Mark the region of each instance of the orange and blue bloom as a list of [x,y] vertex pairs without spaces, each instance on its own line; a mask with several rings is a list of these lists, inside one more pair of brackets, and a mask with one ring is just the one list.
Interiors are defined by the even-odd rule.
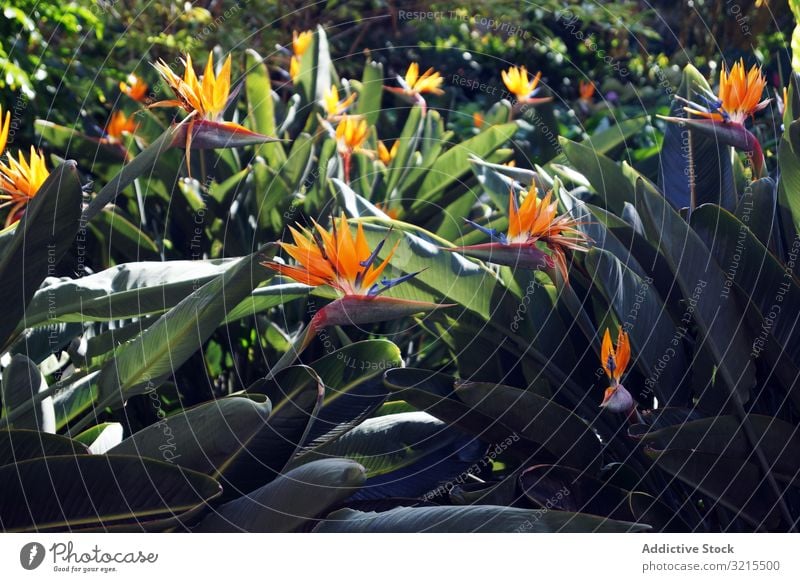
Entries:
[[729,70],[724,66],[720,74],[719,95],[698,95],[704,104],[689,103],[685,110],[689,113],[716,121],[722,121],[740,124],[744,124],[747,119],[768,106],[770,99],[761,99],[766,85],[766,80],[759,66],[753,66],[747,72],[742,59]]
[[0,208],[10,206],[5,223],[6,227],[19,220],[26,205],[32,200],[49,176],[44,155],[31,146],[29,159],[27,160],[22,152],[18,152],[17,160],[9,154],[7,164],[0,160]]
[[759,66],[754,66],[747,70],[741,58],[730,70],[724,66],[721,72],[718,96],[707,92],[695,95],[699,102],[678,98],[688,105],[683,110],[696,118],[660,117],[666,121],[673,123],[684,124],[691,130],[704,134],[724,144],[746,152],[750,157],[756,177],[762,174],[764,162],[763,150],[757,138],[745,126],[746,120],[766,107],[771,99],[761,99],[766,85],[766,80]]
[[609,380],[609,386],[605,392],[601,407],[612,412],[627,414],[632,421],[638,417],[636,402],[626,388],[621,384],[621,380],[625,373],[630,362],[631,352],[628,334],[620,327],[615,347],[612,343],[610,331],[606,328],[601,345],[601,365]]
[[210,53],[203,75],[198,78],[193,67],[191,56],[187,54],[182,61],[185,70],[183,77],[178,76],[163,60],[159,60],[154,66],[164,80],[170,87],[177,99],[158,101],[149,107],[180,107],[190,116],[188,127],[176,136],[172,145],[186,148],[188,165],[190,148],[205,149],[237,147],[265,143],[276,139],[250,131],[239,124],[222,120],[222,114],[239,91],[231,91],[230,81],[231,73],[231,55],[228,56],[218,74],[214,73],[213,53]]
[[[444,305],[423,302],[404,300],[381,295],[387,290],[417,276],[418,272],[403,275],[394,279],[387,279],[384,274],[399,244],[395,244],[382,261],[377,260],[385,245],[386,237],[373,249],[369,248],[362,224],[358,224],[354,237],[346,218],[343,214],[337,219],[333,219],[331,230],[327,230],[315,221],[310,229],[299,225],[290,228],[294,243],[280,242],[280,247],[298,264],[289,265],[272,260],[262,263],[266,267],[298,282],[312,286],[330,286],[340,297],[314,314],[309,329],[318,329],[330,325],[364,324],[380,322],[434,310]],[[303,347],[308,344],[309,337],[304,340]]]
[[[509,196],[509,225],[506,234],[492,229],[488,229],[468,220],[466,222],[490,236],[492,242],[463,247],[451,248],[446,250],[462,252],[467,256],[497,264],[530,269],[556,269],[561,275],[564,281],[568,281],[566,251],[587,251],[590,240],[583,232],[578,229],[579,223],[568,214],[558,215],[558,202],[552,200],[552,191],[547,193],[543,199],[538,198],[536,187],[532,186],[519,206],[515,195],[512,191]],[[551,253],[549,254],[539,248],[536,243],[543,243]]]
[[389,91],[399,95],[405,96],[421,106],[423,113],[426,111],[426,102],[423,96],[424,93],[429,93],[435,95],[441,95],[445,93],[441,87],[444,81],[443,77],[431,67],[420,75],[419,70],[419,64],[413,61],[409,66],[404,76],[397,76],[397,80],[401,87],[384,87]]

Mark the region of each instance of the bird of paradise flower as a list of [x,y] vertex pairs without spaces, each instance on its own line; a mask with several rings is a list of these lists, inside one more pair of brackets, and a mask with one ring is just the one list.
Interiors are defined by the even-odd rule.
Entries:
[[351,231],[347,218],[343,214],[337,219],[332,219],[331,229],[327,230],[315,221],[310,229],[300,225],[289,227],[294,243],[280,242],[280,246],[297,264],[291,265],[271,260],[261,263],[266,267],[298,282],[315,287],[329,286],[339,297],[315,313],[309,325],[299,340],[297,350],[292,350],[273,369],[285,366],[309,345],[314,333],[330,325],[358,325],[382,322],[431,311],[450,305],[400,299],[382,295],[388,290],[417,276],[419,272],[409,273],[393,279],[383,276],[400,242],[395,243],[384,259],[379,262],[378,257],[386,243],[386,237],[373,249],[369,248],[362,223],[357,224],[355,237]]
[[684,124],[691,130],[710,137],[724,144],[745,152],[750,159],[756,178],[762,174],[764,165],[764,155],[759,141],[753,133],[746,128],[745,122],[767,106],[772,99],[761,99],[766,85],[766,80],[760,67],[756,65],[747,70],[742,58],[729,69],[726,65],[721,69],[718,94],[700,92],[696,94],[696,101],[675,97],[685,103],[684,111],[695,118],[683,118],[671,116],[658,116],[669,123]]
[[[558,202],[552,199],[553,191],[548,192],[542,200],[538,196],[536,186],[532,185],[520,206],[513,191],[509,193],[509,225],[506,234],[486,228],[466,219],[467,223],[488,235],[492,242],[474,245],[443,249],[453,252],[460,252],[468,256],[496,264],[527,269],[543,269],[556,270],[567,283],[568,273],[566,255],[567,251],[584,252],[588,250],[589,237],[579,229],[580,223],[568,214],[558,214]],[[539,248],[538,243],[543,243],[550,252],[548,253]]]

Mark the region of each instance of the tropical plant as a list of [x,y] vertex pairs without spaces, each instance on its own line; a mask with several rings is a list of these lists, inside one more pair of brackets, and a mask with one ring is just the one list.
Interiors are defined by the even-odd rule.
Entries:
[[0,187],[14,206],[0,241],[0,270],[8,306],[0,321],[3,356],[0,472],[9,484],[0,497],[0,522],[5,530],[200,531],[790,531],[800,515],[796,331],[800,171],[798,76],[789,92],[776,162],[762,153],[760,133],[745,126],[763,107],[761,72],[726,68],[718,97],[696,69],[687,65],[671,114],[655,123],[664,128],[663,146],[632,158],[626,148],[634,136],[654,130],[647,117],[620,118],[577,141],[561,138],[551,159],[525,160],[512,149],[526,121],[518,108],[554,105],[533,95],[540,79],[515,66],[503,78],[518,101],[500,100],[466,136],[436,108],[448,86],[437,71],[414,62],[394,81],[369,57],[358,80],[338,76],[323,27],[293,36],[289,80],[278,86],[260,54],[210,55],[201,76],[185,54],[182,77],[170,61],[159,62],[153,99],[133,77],[120,86],[122,104],[98,137],[41,119],[35,129],[61,160],[50,173],[39,151],[0,164]]

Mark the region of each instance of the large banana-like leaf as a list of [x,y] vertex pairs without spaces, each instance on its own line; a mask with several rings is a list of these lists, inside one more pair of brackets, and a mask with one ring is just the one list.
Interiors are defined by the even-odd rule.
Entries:
[[385,379],[388,387],[403,399],[448,423],[454,423],[464,430],[491,444],[498,444],[516,436],[520,443],[515,446],[518,455],[551,459],[563,464],[596,473],[602,465],[601,445],[598,438],[584,421],[567,409],[532,392],[501,385],[467,382],[457,383],[453,377],[412,369],[398,369],[386,372]]
[[302,461],[326,458],[348,458],[358,462],[365,468],[367,479],[388,474],[412,464],[427,455],[451,444],[462,436],[461,432],[450,427],[444,422],[425,412],[406,412],[367,419],[354,429],[308,454]]
[[539,465],[526,470],[519,476],[520,486],[526,497],[538,506],[546,510],[552,509],[606,516],[613,519],[648,524],[656,531],[677,532],[684,532],[690,529],[677,512],[657,499],[642,491],[629,491],[587,475],[577,470],[561,466]]
[[259,252],[239,260],[235,266],[198,289],[180,302],[134,340],[118,349],[113,360],[108,361],[101,370],[97,380],[100,400],[106,405],[119,405],[132,395],[153,389],[197,351],[224,319],[229,306],[237,305],[248,296],[257,285],[268,277],[266,270],[257,263],[264,258]]
[[386,191],[388,199],[392,199],[398,195],[396,189],[413,167],[412,160],[424,128],[424,119],[421,107],[417,105],[410,109],[409,114],[403,129],[397,140],[399,145],[397,153],[387,168],[387,180]]
[[47,433],[56,433],[56,423],[55,412],[52,398],[48,397],[40,400],[37,404],[31,405],[32,400],[37,393],[45,391],[48,387],[46,380],[36,364],[22,354],[13,355],[10,363],[3,372],[2,384],[0,390],[2,394],[3,416],[7,417],[22,406],[26,412],[16,417],[10,425],[18,429],[30,429],[37,430]]
[[353,343],[336,350],[309,364],[310,368],[318,375],[325,388],[325,394],[322,406],[316,415],[303,445],[300,455],[339,437],[357,425],[382,404],[389,393],[383,383],[383,375],[386,370],[402,366],[403,362],[400,349],[389,340],[377,339]]
[[26,314],[26,326],[35,326],[56,321],[75,322],[116,320],[161,313],[171,308],[198,287],[207,283],[236,265],[236,259],[218,259],[216,260],[125,263],[79,279],[51,279],[34,295]]
[[541,533],[638,532],[650,530],[649,525],[618,521],[591,515],[558,511],[531,510],[498,506],[478,505],[458,507],[401,507],[380,513],[355,511],[351,509],[343,509],[331,514],[314,529],[318,532],[339,533]]
[[173,144],[174,139],[184,130],[184,122],[174,125],[166,129],[163,134],[135,157],[122,167],[119,173],[101,189],[83,212],[82,219],[86,224],[93,219],[108,203],[113,202],[116,197],[139,177],[152,171],[158,164],[159,159]]
[[63,157],[67,159],[74,159],[94,170],[98,164],[118,164],[124,161],[126,156],[126,150],[124,146],[118,143],[114,143],[85,135],[73,128],[65,127],[44,119],[37,119],[34,123],[34,130],[40,138],[48,142],[49,146],[59,153]]
[[377,500],[381,499],[431,497],[448,492],[452,488],[441,485],[459,483],[467,480],[467,474],[483,477],[492,473],[492,464],[486,453],[487,446],[474,438],[424,412],[406,412],[369,419],[351,431],[303,458],[323,456],[352,458],[366,467],[368,478],[361,489],[353,496],[352,500]]
[[[778,198],[781,223],[784,231],[784,245],[787,250],[791,247],[795,233],[800,232],[800,119],[788,119],[778,147],[778,165],[780,169],[780,180],[778,186]],[[794,110],[791,105],[791,101],[798,98],[798,77],[796,73],[792,77],[792,83],[790,87],[790,101],[786,106],[787,112],[791,112],[795,116],[800,115],[800,111]]]
[[795,361],[800,361],[800,330],[798,326],[800,315],[800,283],[758,239],[748,227],[729,212],[716,205],[707,204],[697,208],[691,219],[691,225],[711,251],[720,266],[725,269],[726,286],[736,285],[758,306],[762,315],[771,317],[767,329],[780,343],[782,349]]
[[121,423],[113,422],[106,422],[97,425],[75,436],[75,440],[87,445],[91,454],[104,454],[122,442],[124,434],[124,428]]
[[300,62],[300,71],[296,82],[299,84],[308,107],[306,112],[313,121],[312,104],[324,101],[325,93],[330,87],[335,74],[329,51],[327,36],[323,27],[318,25],[313,32],[313,37]]
[[[667,200],[677,209],[686,207],[692,210],[699,205],[707,202],[719,204],[733,211],[738,201],[733,177],[732,148],[706,136],[690,131],[688,127],[683,127],[670,123],[666,128],[660,158],[659,184]],[[685,99],[696,101],[699,93],[705,95],[713,94],[706,80],[695,67],[690,64],[684,68],[682,82],[676,94]],[[672,114],[684,117],[683,103],[675,99]]]
[[364,116],[369,126],[375,126],[381,112],[381,102],[383,94],[384,73],[383,64],[368,59],[365,65],[361,81],[358,87],[358,100],[356,106],[355,113]]
[[604,155],[592,149],[591,145],[586,145],[561,138],[559,142],[572,167],[585,176],[602,201],[602,206],[621,216],[626,202],[633,204],[635,199],[634,192],[634,186],[617,163]]
[[661,406],[686,406],[689,401],[686,378],[689,369],[683,344],[685,332],[681,332],[671,319],[660,297],[652,285],[652,280],[640,277],[617,258],[602,249],[594,248],[589,251],[584,262],[595,283],[611,305],[620,323],[628,332],[635,356],[634,361],[642,371],[645,378],[644,393],[654,392]]
[[[698,496],[709,497],[730,510],[737,516],[748,522],[750,526],[760,530],[767,530],[779,528],[783,531],[789,531],[790,524],[780,525],[777,499],[764,478],[757,464],[743,461],[734,457],[688,450],[674,449],[660,451],[645,449],[654,459],[657,466],[690,485]],[[706,503],[707,510],[713,509],[714,504]]]
[[263,429],[271,410],[271,402],[258,403],[250,399],[241,397],[230,397],[202,404],[178,414],[164,418],[131,436],[109,450],[109,454],[132,455],[165,460],[178,466],[214,477],[224,472],[226,465],[236,457],[258,431]]
[[0,430],[0,467],[16,464],[26,460],[52,456],[73,455],[82,455],[88,452],[86,446],[75,440],[60,435],[44,433],[35,430],[19,429]]
[[[56,416],[56,424],[58,431],[75,419],[92,406],[97,398],[97,388],[96,379],[100,372],[93,372],[87,375],[79,375],[75,378],[71,377],[66,379],[55,393],[53,399]],[[56,388],[55,383],[50,389]]]
[[443,192],[470,171],[471,165],[470,160],[471,156],[486,158],[510,139],[518,128],[517,123],[508,123],[498,126],[494,126],[483,132],[449,149],[439,156],[435,163],[429,169],[415,196],[415,200],[412,205],[412,210],[417,210],[427,203],[439,201]]
[[[245,89],[249,124],[252,130],[263,135],[276,136],[275,106],[274,97],[271,85],[270,76],[264,59],[252,48],[245,51],[246,66]],[[274,142],[260,144],[256,150],[267,162],[273,168],[279,169],[286,161],[286,156],[282,144]]]
[[[624,145],[643,130],[648,123],[648,118],[644,117],[637,117],[630,119],[626,119],[612,126],[600,130],[577,143],[588,147],[597,154],[608,155],[617,148]],[[563,151],[546,164],[546,168],[550,169],[555,165],[565,165],[569,163],[567,157]]]
[[[382,220],[377,225],[378,219],[361,219],[370,248],[375,248],[385,237],[384,255],[399,241],[399,246],[392,259],[392,267],[406,273],[420,272],[416,277],[391,289],[387,294],[398,298],[434,302],[456,302],[463,308],[474,312],[487,321],[493,316],[499,302],[504,299],[518,302],[506,296],[511,294],[492,271],[458,254],[441,250],[438,245],[447,243],[428,233],[403,222]],[[451,310],[451,315],[458,316],[457,310]]]
[[274,406],[267,421],[239,450],[226,465],[220,478],[225,490],[225,498],[229,499],[243,495],[273,480],[280,474],[307,439],[312,421],[316,418],[323,401],[325,389],[320,378],[312,369],[305,366],[293,366],[282,370],[271,380],[259,381],[248,389],[248,394],[266,395]]
[[[237,265],[237,259],[213,259],[211,260],[125,263],[79,279],[50,279],[37,291],[26,312],[27,327],[36,327],[61,322],[113,321],[161,314],[170,309],[192,292]],[[257,288],[237,305],[230,305],[226,318],[229,322],[258,313],[308,294],[310,287],[295,283],[276,283]]]
[[[753,457],[753,449],[738,418],[727,415],[695,420],[662,428],[639,435],[642,442],[654,451],[675,450],[689,450],[705,453],[710,453],[747,461]],[[790,480],[800,472],[800,438],[794,425],[774,417],[759,415],[749,415],[749,420],[756,434],[759,445],[771,469]]]
[[129,220],[115,207],[107,206],[97,215],[89,227],[108,248],[111,252],[131,261],[153,260],[158,258],[158,248],[153,240],[138,227]]
[[276,533],[282,533],[299,531],[350,496],[365,480],[365,469],[356,462],[343,459],[326,459],[312,462],[292,470],[247,495],[218,507],[195,528],[195,532],[230,532],[234,531]]
[[783,240],[781,236],[780,208],[778,204],[778,188],[776,183],[772,178],[766,177],[752,182],[743,190],[741,198],[734,214],[742,223],[746,223],[748,227],[761,243],[775,252],[778,256],[782,256],[783,248]]
[[[724,273],[709,257],[709,250],[700,238],[667,202],[664,198],[637,183],[637,208],[644,222],[649,238],[658,244],[672,271],[686,301],[683,325],[692,321],[696,322],[699,329],[697,345],[710,351],[718,370],[714,386],[708,388],[700,396],[702,406],[716,411],[733,406],[729,394],[745,403],[755,382],[755,374],[740,312],[734,299],[726,298]],[[722,390],[720,383],[726,385],[726,390]]]
[[21,319],[25,328],[26,308],[41,284],[71,245],[80,228],[79,220],[82,190],[75,163],[69,160],[57,167],[50,175],[27,206],[24,215],[17,225],[11,240],[4,245],[2,258],[0,262],[0,295],[4,302],[3,314],[0,318],[0,344],[7,345],[9,337],[17,329]]
[[127,525],[130,529],[142,529],[138,522],[173,516],[196,510],[220,494],[220,485],[209,477],[156,460],[126,456],[71,456],[64,456],[32,459],[0,468],[0,482],[4,482],[4,490],[0,500],[0,521],[5,531],[71,531],[101,526]]

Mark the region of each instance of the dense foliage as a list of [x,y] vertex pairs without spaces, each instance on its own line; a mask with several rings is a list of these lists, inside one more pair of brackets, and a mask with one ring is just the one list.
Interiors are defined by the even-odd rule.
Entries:
[[[302,10],[276,28],[283,7],[247,10],[243,3],[162,3],[139,16],[138,2],[96,4],[13,3],[3,9],[14,43],[1,49],[3,107],[0,111],[0,193],[7,227],[0,234],[2,379],[0,429],[0,523],[6,531],[98,530],[111,531],[792,531],[800,515],[800,398],[797,317],[800,309],[800,76],[788,73],[788,58],[751,66],[766,55],[712,55],[701,45],[691,61],[658,43],[661,25],[634,1],[599,7],[589,3],[492,6],[477,2],[457,9],[430,3],[389,19],[411,39],[402,44],[369,21],[395,10],[384,2],[328,3],[324,11]],[[63,27],[67,41],[34,57],[48,27]],[[769,26],[751,31],[770,43]]]

